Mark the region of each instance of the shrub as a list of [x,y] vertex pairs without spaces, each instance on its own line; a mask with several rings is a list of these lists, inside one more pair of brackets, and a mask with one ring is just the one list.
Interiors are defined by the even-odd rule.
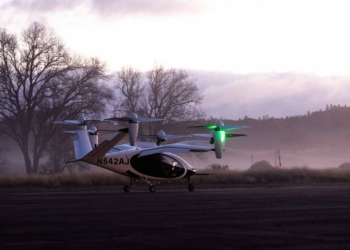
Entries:
[[213,164],[209,165],[206,169],[209,170],[229,170],[229,166],[227,165],[222,165],[222,166],[219,164]]
[[253,164],[249,169],[250,170],[270,170],[275,168],[267,161],[263,160],[264,161],[260,161]]
[[348,162],[341,164],[339,167],[339,168],[344,169],[350,169],[350,162]]

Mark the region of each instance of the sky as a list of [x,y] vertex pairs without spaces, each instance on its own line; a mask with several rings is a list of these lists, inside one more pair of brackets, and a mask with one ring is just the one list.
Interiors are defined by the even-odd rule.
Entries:
[[0,0],[0,27],[18,34],[32,22],[39,22],[54,30],[72,52],[88,57],[97,57],[107,64],[108,72],[116,72],[124,66],[131,66],[144,71],[150,70],[155,63],[163,65],[167,68],[175,68],[189,70],[197,80],[197,84],[204,98],[201,107],[210,116],[219,118],[236,119],[246,117],[257,118],[267,114],[271,117],[281,117],[299,115],[325,108],[326,104],[345,105],[350,106],[350,66],[348,62],[350,57],[350,38],[348,26],[350,19],[348,13],[350,1],[277,0],[245,1],[225,0],[88,0],[84,1],[58,0]]

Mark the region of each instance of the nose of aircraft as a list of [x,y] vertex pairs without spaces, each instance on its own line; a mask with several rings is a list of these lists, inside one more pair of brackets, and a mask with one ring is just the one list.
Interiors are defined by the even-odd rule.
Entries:
[[196,174],[196,170],[194,169],[187,169],[187,172],[185,177],[189,177],[195,175]]

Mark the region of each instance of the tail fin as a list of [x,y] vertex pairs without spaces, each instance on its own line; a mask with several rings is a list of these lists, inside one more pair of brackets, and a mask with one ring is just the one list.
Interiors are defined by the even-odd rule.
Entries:
[[81,160],[89,163],[93,163],[97,161],[94,160],[96,159],[103,156],[111,149],[121,140],[125,137],[128,132],[128,128],[124,128],[117,131],[120,132],[109,140],[106,140],[101,143],[95,148],[85,155]]
[[88,153],[92,150],[91,144],[87,134],[86,129],[79,129],[75,131],[75,134],[73,138],[74,148],[75,152],[75,156],[76,160],[78,160],[82,158]]

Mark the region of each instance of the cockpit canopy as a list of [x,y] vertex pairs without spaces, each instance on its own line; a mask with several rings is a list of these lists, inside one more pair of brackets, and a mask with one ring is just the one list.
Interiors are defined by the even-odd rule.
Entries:
[[176,178],[184,175],[186,170],[182,163],[177,160],[176,158],[169,155],[163,154],[159,154],[149,155],[138,158],[139,155],[134,155],[131,159],[130,163],[133,168],[140,173],[151,176],[163,178]]

